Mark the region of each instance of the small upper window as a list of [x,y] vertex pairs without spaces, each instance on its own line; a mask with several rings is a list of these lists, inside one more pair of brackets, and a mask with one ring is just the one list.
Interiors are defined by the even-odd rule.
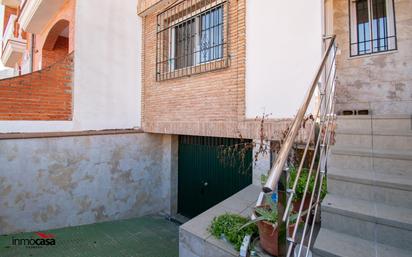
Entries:
[[157,37],[156,80],[161,80],[173,78],[227,67],[228,63],[227,42],[225,35],[227,32],[227,8],[226,1],[220,0],[186,0],[170,8],[158,15],[157,20],[158,24]]
[[350,0],[351,31],[350,52],[351,56],[356,56],[395,50],[397,49],[397,43],[395,23],[394,5],[393,0]]

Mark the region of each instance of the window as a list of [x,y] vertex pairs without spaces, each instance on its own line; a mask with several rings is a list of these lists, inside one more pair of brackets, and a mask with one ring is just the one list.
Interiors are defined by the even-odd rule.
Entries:
[[193,65],[195,61],[195,57],[194,53],[196,52],[196,27],[195,25],[196,23],[194,19],[192,19],[178,25],[174,27],[173,31],[174,35],[174,41],[170,43],[174,46],[175,50],[173,55],[174,61],[174,69],[179,69]]
[[394,5],[393,0],[350,0],[351,31],[350,34],[351,39],[350,44],[350,52],[351,56],[356,56],[369,54],[389,51],[397,49],[397,43],[395,23]]
[[157,16],[157,43],[156,66],[156,78],[158,81],[168,79],[224,68],[228,66],[228,51],[226,33],[227,35],[227,2],[222,0],[185,0],[170,8]]
[[223,21],[222,8],[218,7],[209,12],[201,15],[200,19],[201,23],[200,54],[200,60],[202,63],[222,58],[223,48]]

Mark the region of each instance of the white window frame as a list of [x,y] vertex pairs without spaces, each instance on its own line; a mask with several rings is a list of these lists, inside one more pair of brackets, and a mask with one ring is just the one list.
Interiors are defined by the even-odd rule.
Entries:
[[350,0],[350,50],[350,55],[351,57],[355,56],[375,54],[392,51],[392,50],[396,50],[397,46],[396,47],[397,42],[396,27],[394,4],[394,0],[386,0],[387,27],[387,31],[388,36],[394,36],[396,40],[388,40],[388,49],[390,50],[384,51],[379,51],[373,52],[373,30],[372,26],[373,15],[372,0],[367,0],[368,4],[369,20],[370,43],[370,52],[363,54],[359,54],[358,49],[358,45],[359,41],[358,36],[357,15],[356,4],[357,0]]

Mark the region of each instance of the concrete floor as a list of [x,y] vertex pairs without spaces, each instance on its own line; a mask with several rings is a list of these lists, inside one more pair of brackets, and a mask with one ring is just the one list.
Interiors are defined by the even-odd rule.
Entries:
[[32,248],[20,245],[16,246],[12,245],[12,239],[40,239],[39,235],[32,233],[25,233],[12,235],[0,236],[0,257],[96,257],[178,257],[178,225],[169,221],[162,217],[154,216],[140,218],[73,227],[42,232],[47,235],[52,234],[55,240],[55,245]]

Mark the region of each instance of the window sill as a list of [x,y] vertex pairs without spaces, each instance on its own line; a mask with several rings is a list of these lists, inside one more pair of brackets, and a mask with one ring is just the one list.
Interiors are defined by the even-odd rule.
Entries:
[[229,66],[229,58],[223,58],[225,59],[221,59],[208,62],[188,67],[175,70],[171,72],[161,73],[163,74],[158,74],[156,77],[156,81],[160,82],[168,80],[180,78],[185,77],[189,77],[193,75],[214,71],[226,68]]
[[366,58],[371,57],[383,55],[386,55],[398,53],[398,49],[393,49],[395,50],[391,50],[383,52],[379,52],[367,54],[354,56],[350,56],[346,59],[350,60]]

